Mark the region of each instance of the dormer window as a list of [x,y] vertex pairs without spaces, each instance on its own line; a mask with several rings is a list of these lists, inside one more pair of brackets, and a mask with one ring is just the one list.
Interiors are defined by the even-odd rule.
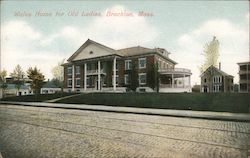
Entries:
[[89,54],[93,54],[93,51],[90,51]]

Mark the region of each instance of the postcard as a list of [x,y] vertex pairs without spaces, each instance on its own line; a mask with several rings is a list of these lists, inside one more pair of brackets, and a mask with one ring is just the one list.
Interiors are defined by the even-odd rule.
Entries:
[[1,37],[0,72],[0,157],[118,157],[250,157],[250,96],[249,5],[249,1],[164,1],[160,0],[152,1],[133,0],[61,1],[57,0],[49,1],[5,1],[1,2]]

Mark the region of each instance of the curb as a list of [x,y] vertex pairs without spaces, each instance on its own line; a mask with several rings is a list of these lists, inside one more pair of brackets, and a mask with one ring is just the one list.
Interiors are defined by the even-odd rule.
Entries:
[[106,106],[102,105],[98,105],[76,104],[66,104],[56,103],[34,102],[18,102],[0,101],[0,105],[3,104],[8,104],[26,106],[37,107],[52,108],[69,109],[80,110],[101,111],[105,112],[126,113],[136,114],[153,115],[164,116],[179,117],[192,118],[199,119],[218,120],[227,121],[246,122],[250,122],[250,114],[226,113],[228,112],[218,112],[196,111],[175,110],[165,109],[158,109],[146,108],[126,107]]

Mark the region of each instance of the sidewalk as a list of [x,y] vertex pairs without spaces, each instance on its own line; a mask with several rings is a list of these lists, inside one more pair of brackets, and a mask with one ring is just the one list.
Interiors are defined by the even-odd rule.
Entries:
[[140,114],[155,115],[168,116],[181,117],[198,118],[203,119],[218,120],[233,121],[250,122],[250,114],[235,113],[221,112],[217,112],[197,111],[179,110],[159,109],[145,108],[125,107],[105,106],[101,105],[97,105],[75,104],[66,104],[56,103],[34,102],[18,102],[0,101],[0,105],[2,104],[19,105],[37,107],[49,107],[54,108],[73,109],[82,110],[103,111],[108,112],[129,113]]

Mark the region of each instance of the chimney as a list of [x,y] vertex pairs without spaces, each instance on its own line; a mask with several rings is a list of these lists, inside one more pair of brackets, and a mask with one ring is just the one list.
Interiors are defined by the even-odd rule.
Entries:
[[221,62],[219,62],[219,70],[221,70]]

